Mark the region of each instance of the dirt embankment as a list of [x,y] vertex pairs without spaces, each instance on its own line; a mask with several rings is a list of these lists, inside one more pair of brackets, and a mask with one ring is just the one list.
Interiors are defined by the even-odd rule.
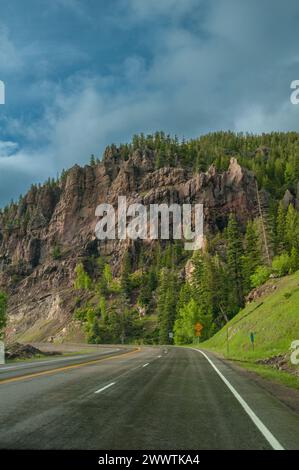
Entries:
[[51,356],[56,355],[60,355],[61,353],[57,351],[43,351],[29,344],[21,344],[16,342],[7,346],[5,353],[5,359],[27,359],[39,357]]

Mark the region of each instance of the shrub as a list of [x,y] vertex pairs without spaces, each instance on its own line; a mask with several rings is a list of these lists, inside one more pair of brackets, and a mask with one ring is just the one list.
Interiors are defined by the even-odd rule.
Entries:
[[277,276],[281,277],[289,273],[291,269],[291,260],[290,256],[286,253],[282,253],[282,254],[274,258],[272,263],[272,267],[273,271]]
[[255,271],[255,272],[250,278],[252,287],[255,288],[260,286],[266,282],[269,278],[271,272],[269,268],[266,266],[258,266]]
[[131,274],[130,274],[129,278],[131,287],[133,289],[141,287],[142,283],[143,273],[140,271],[136,271]]
[[53,260],[57,260],[61,258],[61,250],[59,245],[55,245],[53,248],[52,252],[52,256]]
[[84,289],[86,290],[90,290],[92,286],[92,282],[91,279],[87,273],[85,272],[84,267],[82,263],[80,263],[76,266],[75,270],[76,276],[74,283],[74,286],[76,290]]
[[80,321],[82,323],[92,323],[95,317],[95,312],[94,308],[88,305],[86,305],[84,306],[76,309],[74,313],[74,315],[75,319]]

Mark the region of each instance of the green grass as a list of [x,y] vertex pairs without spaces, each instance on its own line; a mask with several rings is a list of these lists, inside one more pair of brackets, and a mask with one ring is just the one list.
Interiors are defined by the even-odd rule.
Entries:
[[[269,281],[269,285],[276,285],[276,290],[249,304],[220,331],[207,341],[201,343],[201,347],[219,353],[225,357],[240,361],[240,365],[250,368],[264,376],[280,381],[292,386],[297,383],[297,389],[299,382],[299,366],[292,365],[289,360],[288,365],[290,373],[276,370],[272,367],[255,364],[258,359],[265,359],[287,353],[289,359],[291,342],[299,339],[299,271],[293,275]],[[250,340],[250,332],[255,333],[255,342],[253,350]]]
[[240,365],[248,370],[256,373],[262,377],[268,380],[274,381],[292,388],[299,390],[299,381],[298,377],[290,373],[283,371],[277,370],[271,367],[263,365],[251,363],[241,363]]

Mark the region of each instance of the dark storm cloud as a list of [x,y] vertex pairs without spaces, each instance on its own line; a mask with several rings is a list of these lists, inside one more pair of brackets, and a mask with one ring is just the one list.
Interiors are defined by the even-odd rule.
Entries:
[[100,154],[107,143],[128,141],[132,134],[140,131],[149,132],[160,129],[186,137],[194,137],[205,132],[220,129],[254,132],[277,130],[298,130],[299,108],[290,104],[290,81],[299,78],[298,24],[299,4],[292,0],[286,4],[278,0],[183,0],[118,0],[113,2],[69,0],[38,1],[34,0],[5,2],[0,0],[0,78],[7,83],[7,104],[0,107],[0,166],[1,202],[8,201],[26,189],[31,181],[42,180],[77,162],[86,162],[91,153]]

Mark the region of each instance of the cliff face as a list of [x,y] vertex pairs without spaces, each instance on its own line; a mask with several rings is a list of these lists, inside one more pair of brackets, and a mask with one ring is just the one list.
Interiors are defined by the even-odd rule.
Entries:
[[68,171],[58,184],[47,184],[39,188],[33,187],[19,203],[0,215],[0,287],[9,293],[9,323],[7,331],[8,336],[28,340],[46,340],[50,337],[60,338],[67,337],[75,327],[72,316],[75,305],[75,294],[72,288],[74,276],[74,269],[78,261],[92,255],[110,254],[113,268],[117,273],[120,260],[129,241],[118,241],[100,242],[95,237],[94,231],[96,223],[95,210],[97,205],[104,202],[116,205],[118,196],[123,195],[127,196],[128,203],[138,202],[147,205],[153,203],[203,203],[205,216],[205,230],[214,232],[225,227],[230,212],[235,211],[241,225],[244,226],[247,220],[257,215],[257,199],[255,178],[252,173],[241,168],[233,158],[227,171],[219,174],[212,165],[206,173],[192,174],[187,169],[166,167],[159,169],[155,169],[153,153],[136,151],[125,161],[118,154],[107,150],[101,163],[83,168],[76,165]]

